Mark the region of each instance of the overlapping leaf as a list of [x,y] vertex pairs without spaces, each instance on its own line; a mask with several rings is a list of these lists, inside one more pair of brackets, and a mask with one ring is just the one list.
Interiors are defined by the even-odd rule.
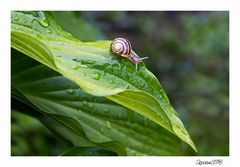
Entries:
[[[68,33],[63,31],[56,23],[50,14],[45,12],[12,12],[12,26],[11,30],[12,44],[11,42],[12,47],[58,72],[67,78],[73,81],[87,93],[97,96],[104,96],[111,100],[116,102],[146,117],[155,122],[177,136],[196,150],[194,145],[182,123],[171,106],[167,97],[164,91],[156,78],[147,70],[143,64],[140,64],[138,72],[136,71],[134,66],[129,60],[113,57],[112,60],[109,50],[110,41],[88,42],[82,42],[74,38]],[[88,133],[92,129],[88,129],[84,132]],[[37,100],[41,100],[46,103],[43,99],[34,99]]]
[[[180,155],[187,154],[186,150],[187,146],[182,144],[179,139],[153,122],[134,112],[103,97],[92,96],[84,92],[75,84],[58,73],[48,68],[25,56],[19,54],[12,57],[12,88],[12,96],[35,110],[26,109],[30,114],[34,115],[49,128],[71,142],[76,147],[86,147],[101,146],[113,151],[121,155]],[[11,52],[15,54],[18,52]]]

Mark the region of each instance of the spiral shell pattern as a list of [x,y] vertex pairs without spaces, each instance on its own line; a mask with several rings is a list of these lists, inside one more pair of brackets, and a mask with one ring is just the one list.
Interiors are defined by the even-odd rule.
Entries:
[[110,47],[113,54],[119,56],[128,57],[130,54],[132,49],[131,46],[130,42],[126,39],[122,38],[117,38],[113,40]]

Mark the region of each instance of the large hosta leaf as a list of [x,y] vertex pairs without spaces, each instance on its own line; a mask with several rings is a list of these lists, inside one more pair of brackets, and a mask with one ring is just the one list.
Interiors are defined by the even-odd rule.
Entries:
[[25,109],[30,115],[34,115],[49,128],[71,142],[76,147],[86,147],[101,146],[124,156],[124,152],[128,155],[187,155],[189,150],[186,144],[184,144],[174,135],[150,120],[122,106],[103,97],[92,96],[82,91],[76,84],[50,69],[31,59],[14,51],[12,53],[12,96],[19,101],[34,109]]
[[85,42],[81,42],[73,37],[68,33],[62,30],[56,23],[51,14],[44,12],[12,12],[11,21],[11,40],[12,38],[11,46],[21,52],[29,56],[43,64],[51,68],[73,81],[87,93],[97,96],[104,96],[111,100],[116,102],[146,117],[155,122],[177,136],[196,150],[195,146],[186,130],[171,105],[164,91],[156,78],[145,67],[142,62],[139,66],[138,72],[136,71],[134,65],[126,59],[113,57],[111,60],[110,56],[109,47],[111,41]]
[[[80,155],[81,153],[85,155],[87,155],[86,151],[89,150],[89,151],[93,148],[96,152],[92,153],[92,155],[98,154],[98,151],[100,151],[102,156],[105,152],[106,154],[104,155],[110,155],[110,152],[112,153],[111,155],[116,155],[116,153],[119,155],[126,155],[126,152],[124,147],[121,143],[112,141],[111,142],[103,143],[96,143],[92,142],[87,138],[82,130],[82,128],[77,121],[70,117],[54,114],[49,114],[45,112],[43,112],[33,104],[21,93],[20,92],[20,95],[18,90],[12,87],[13,98],[12,99],[12,106],[11,106],[14,111],[19,111],[26,114],[36,118],[44,124],[47,128],[53,132],[56,136],[61,138],[72,143],[72,145],[77,146],[76,148],[71,149],[67,151],[67,155],[72,154],[75,152],[75,155]],[[84,153],[80,151],[81,147],[84,152]],[[74,151],[77,149],[77,152]],[[86,150],[86,148],[90,148],[88,149]],[[90,155],[90,151],[88,154]],[[17,96],[15,95],[18,94]]]
[[113,155],[112,152],[109,151],[98,147],[74,147],[61,154],[64,156],[100,156]]

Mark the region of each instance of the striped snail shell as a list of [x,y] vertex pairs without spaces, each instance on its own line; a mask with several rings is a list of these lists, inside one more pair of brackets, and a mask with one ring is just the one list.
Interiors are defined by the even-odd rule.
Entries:
[[117,56],[121,56],[126,58],[128,59],[136,65],[136,69],[137,71],[137,66],[141,61],[142,63],[142,60],[149,58],[147,57],[139,58],[134,52],[130,52],[132,51],[132,48],[130,43],[127,39],[123,38],[115,38],[112,42],[110,46],[110,49],[112,54]]
[[130,43],[127,39],[121,38],[116,38],[112,41],[111,46],[112,47],[110,47],[113,54],[118,56],[127,57],[130,55],[132,48]]

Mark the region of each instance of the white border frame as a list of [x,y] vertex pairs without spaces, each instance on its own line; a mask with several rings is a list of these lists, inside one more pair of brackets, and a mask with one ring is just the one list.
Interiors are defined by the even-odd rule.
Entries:
[[[0,76],[1,80],[0,85],[0,102],[1,106],[0,127],[2,127],[0,131],[1,136],[0,143],[0,161],[3,166],[22,166],[26,167],[31,166],[45,166],[56,165],[65,167],[70,165],[83,166],[91,166],[104,165],[105,167],[110,166],[164,166],[178,166],[180,165],[186,167],[191,166],[210,166],[208,165],[196,165],[197,159],[210,161],[214,159],[223,159],[223,165],[209,165],[212,166],[236,166],[240,155],[239,142],[239,121],[240,117],[239,104],[240,99],[239,95],[240,91],[239,81],[240,55],[239,39],[240,37],[240,12],[239,8],[240,4],[238,0],[167,0],[163,1],[159,0],[147,0],[143,1],[125,0],[118,1],[114,0],[96,0],[92,1],[88,0],[42,0],[37,3],[39,1],[34,0],[30,1],[20,0],[10,0],[6,2],[1,1],[0,4],[1,9],[0,12],[0,35],[1,39],[0,50]],[[211,156],[207,157],[203,156],[179,157],[105,157],[24,157],[11,157],[10,148],[10,65],[10,10],[28,10],[90,10],[94,11],[101,10],[109,10],[113,11],[118,10],[142,10],[147,11],[151,10],[164,11],[175,11],[185,10],[198,11],[230,11],[230,27],[229,31],[230,35],[229,58],[230,65],[229,69],[230,73],[230,134],[230,156],[225,156],[215,157]]]

